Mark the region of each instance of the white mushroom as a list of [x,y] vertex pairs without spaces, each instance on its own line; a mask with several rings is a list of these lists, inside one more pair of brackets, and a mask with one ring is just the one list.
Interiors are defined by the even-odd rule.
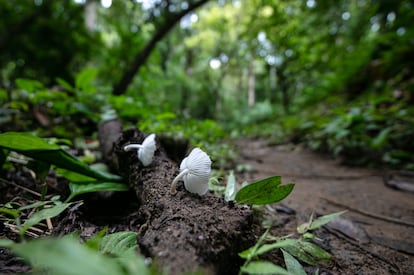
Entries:
[[176,185],[178,181],[182,179],[185,187],[189,192],[194,193],[199,195],[203,195],[207,193],[208,189],[208,182],[211,171],[211,161],[209,156],[203,151],[199,148],[194,148],[188,156],[184,158],[180,165],[180,172],[173,181],[171,185],[171,193],[174,194],[176,193]]
[[123,148],[125,151],[129,151],[134,149],[138,149],[137,154],[139,159],[144,166],[147,166],[151,164],[156,148],[155,138],[155,134],[151,134],[145,138],[142,144],[131,144],[127,145]]

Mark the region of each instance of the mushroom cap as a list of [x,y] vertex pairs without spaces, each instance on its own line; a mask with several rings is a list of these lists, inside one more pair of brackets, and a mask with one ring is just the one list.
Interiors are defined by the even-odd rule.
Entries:
[[138,149],[138,157],[144,166],[147,166],[151,164],[156,148],[155,138],[155,134],[151,134],[145,138],[142,144],[142,147]]
[[198,194],[203,196],[208,190],[208,181],[210,176],[211,170],[211,161],[209,156],[203,151],[199,148],[194,148],[191,152],[188,157],[184,158],[180,166],[180,172],[188,168],[188,172],[183,176],[184,186],[189,192]]

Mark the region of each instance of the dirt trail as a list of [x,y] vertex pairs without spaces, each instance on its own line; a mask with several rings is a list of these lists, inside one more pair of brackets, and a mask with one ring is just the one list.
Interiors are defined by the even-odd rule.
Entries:
[[291,195],[283,201],[284,205],[295,210],[298,224],[306,221],[313,212],[320,214],[327,214],[347,209],[350,210],[342,216],[344,222],[337,224],[338,230],[331,230],[325,234],[331,251],[336,261],[336,267],[328,269],[329,273],[348,274],[414,274],[414,193],[400,191],[389,188],[383,182],[383,171],[345,167],[340,165],[335,161],[318,155],[300,147],[291,145],[270,146],[265,140],[244,140],[239,143],[242,163],[251,165],[254,171],[245,179],[251,181],[271,176],[278,175],[282,176],[283,182],[295,182],[296,185]]

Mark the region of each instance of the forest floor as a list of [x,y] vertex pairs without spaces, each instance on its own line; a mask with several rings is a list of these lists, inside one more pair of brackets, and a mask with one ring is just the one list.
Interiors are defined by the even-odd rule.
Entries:
[[[264,207],[263,220],[273,225],[270,235],[281,237],[295,232],[298,225],[308,221],[312,213],[317,216],[348,210],[345,214],[322,228],[315,231],[315,235],[322,240],[318,244],[333,255],[333,261],[319,265],[319,274],[414,274],[414,193],[392,189],[384,184],[384,171],[343,166],[336,161],[312,152],[297,145],[288,144],[272,146],[264,139],[244,139],[235,143],[240,153],[236,163],[245,170],[236,173],[237,182],[246,181],[250,182],[277,175],[281,176],[284,183],[292,182],[296,184],[292,193],[280,203]],[[60,236],[78,230],[83,239],[89,238],[107,225],[109,233],[127,230],[138,232],[143,223],[137,211],[138,203],[134,192],[118,192],[110,197],[94,195],[83,198],[85,205],[69,211],[54,221],[53,235]],[[26,264],[3,249],[0,249],[0,274],[25,273],[31,270]],[[18,200],[23,200],[22,190],[10,185],[4,185],[1,190],[0,202],[6,202],[18,196]],[[29,188],[34,188],[33,184],[23,172],[9,174],[8,180]],[[276,251],[264,256],[276,263],[282,264],[281,254]],[[2,226],[0,230],[0,237],[13,237],[13,232]],[[307,274],[315,274],[316,268],[306,267]],[[258,226],[256,240],[264,229]],[[233,274],[221,270],[220,274]],[[240,248],[232,253],[237,256]],[[221,234],[223,238],[228,238],[226,234]],[[188,196],[183,192],[182,197]]]
[[311,214],[323,215],[345,210],[349,211],[317,232],[317,236],[323,239],[324,248],[334,255],[334,264],[319,271],[336,274],[414,274],[414,193],[392,189],[384,184],[384,171],[342,166],[336,161],[312,152],[301,147],[289,144],[272,146],[265,140],[241,140],[238,144],[240,152],[240,161],[252,168],[251,172],[243,174],[244,180],[249,182],[276,175],[282,176],[282,183],[292,182],[296,184],[292,193],[279,204],[295,213],[294,218],[286,218],[286,214],[274,212],[273,218],[278,224],[277,232],[294,233],[298,225],[308,221]]

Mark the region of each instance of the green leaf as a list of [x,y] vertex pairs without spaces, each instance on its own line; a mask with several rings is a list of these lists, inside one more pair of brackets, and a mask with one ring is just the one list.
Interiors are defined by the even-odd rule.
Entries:
[[26,79],[18,78],[15,82],[18,88],[25,90],[28,92],[32,93],[39,89],[41,89],[44,87],[42,83],[36,80]]
[[289,272],[296,275],[306,275],[306,273],[302,265],[291,255],[282,249],[281,249],[283,253],[284,259],[288,272]]
[[75,87],[85,92],[94,92],[94,88],[92,82],[95,78],[97,74],[97,70],[93,68],[87,68],[85,69],[84,69],[76,75],[75,80]]
[[256,243],[255,245],[244,251],[240,253],[239,252],[239,256],[245,259],[247,259],[247,261],[250,261],[252,257],[256,256],[256,252],[260,245],[262,245],[270,230],[270,227],[267,228],[267,229],[262,235]]
[[254,183],[249,184],[238,191],[235,198],[238,204],[250,204],[261,205],[273,203],[277,202],[283,199],[289,195],[293,189],[294,186],[293,182],[288,184],[280,186],[281,182],[281,176],[276,176],[267,178]]
[[128,269],[128,274],[140,274],[145,275],[150,274],[150,270],[146,265],[143,257],[136,253],[137,246],[137,233],[133,232],[119,232],[107,235],[103,238],[100,246],[100,250],[102,253],[109,254],[117,256],[118,260],[127,271]]
[[315,244],[310,242],[304,241],[300,241],[300,244],[303,250],[309,254],[313,257],[322,260],[327,260],[331,259],[332,255]]
[[19,210],[9,208],[5,207],[1,207],[0,209],[0,213],[4,213],[4,214],[12,216],[14,218],[18,217],[18,216],[20,212]]
[[229,172],[231,173],[229,174],[226,187],[224,197],[226,201],[231,201],[235,199],[237,191],[237,185],[233,170]]
[[64,88],[69,91],[73,91],[73,87],[66,81],[61,78],[57,77],[56,80],[57,83]]
[[100,245],[100,251],[105,254],[110,254],[120,256],[124,255],[129,249],[135,251],[138,246],[137,243],[137,233],[125,231],[126,232],[119,232],[111,234],[104,236]]
[[37,160],[54,165],[61,168],[65,169],[94,178],[102,180],[113,181],[119,182],[123,179],[119,176],[94,170],[79,160],[62,149],[57,145],[48,143],[44,140],[28,133],[8,132],[6,133],[0,134],[0,147],[15,151]]
[[39,222],[48,218],[51,218],[56,216],[63,212],[70,204],[68,203],[63,203],[50,208],[43,209],[35,213],[27,220],[26,220],[21,229],[21,233],[23,233],[32,226],[38,224]]
[[81,194],[94,192],[109,191],[128,191],[129,189],[127,185],[126,184],[111,182],[98,182],[80,183],[70,182],[69,186],[71,193],[67,200],[65,201],[69,201],[71,200],[76,196]]
[[14,242],[13,241],[9,239],[1,238],[0,241],[0,247],[6,248],[10,248],[14,246],[13,245],[16,243]]
[[16,244],[11,247],[12,251],[25,259],[29,260],[33,267],[38,269],[42,268],[46,268],[49,274],[69,275],[88,274],[96,274],[105,275],[124,274],[120,266],[116,260],[107,256],[100,254],[89,248],[80,244],[79,241],[73,238],[66,237],[61,239],[45,238],[37,239],[32,241]]
[[261,246],[255,251],[253,251],[254,246],[240,253],[239,254],[240,257],[246,259],[250,256],[250,258],[257,256],[258,256],[274,249],[283,248],[295,244],[296,240],[290,239],[284,239],[286,240],[281,240],[271,244],[265,244]]
[[308,264],[312,265],[316,265],[317,263],[314,258],[305,251],[302,246],[299,240],[294,240],[296,241],[292,244],[288,246],[283,247],[283,249],[293,256],[302,261]]
[[57,145],[48,143],[43,139],[28,133],[12,132],[8,132],[0,134],[0,146],[7,149],[22,152],[22,151],[39,150],[58,150],[61,148]]
[[251,274],[255,274],[268,275],[266,274],[272,275],[276,274],[285,275],[292,275],[292,274],[283,268],[272,263],[268,261],[253,261],[255,262],[251,262],[247,265],[241,268],[241,272]]
[[100,230],[97,234],[94,235],[90,238],[86,240],[83,244],[88,247],[94,249],[95,251],[99,251],[99,248],[103,238],[105,235],[108,229],[108,226],[105,226],[104,228]]
[[310,224],[308,228],[308,230],[313,230],[319,228],[324,225],[335,219],[346,212],[348,211],[345,211],[347,210],[343,211],[326,215],[325,215],[313,220]]

